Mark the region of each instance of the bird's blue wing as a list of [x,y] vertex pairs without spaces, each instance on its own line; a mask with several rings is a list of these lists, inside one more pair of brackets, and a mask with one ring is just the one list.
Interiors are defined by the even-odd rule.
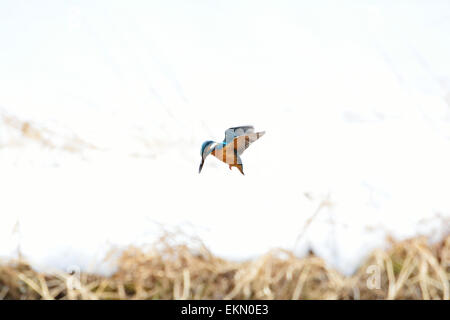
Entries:
[[233,150],[237,156],[240,156],[251,144],[257,140],[266,133],[263,130],[262,132],[254,133],[253,132],[235,137],[231,142],[227,144],[227,149]]
[[233,139],[239,136],[244,136],[242,135],[253,133],[254,131],[254,127],[252,126],[240,126],[238,127],[234,127],[230,128],[225,131],[225,136],[224,143],[228,144],[229,142],[233,141]]

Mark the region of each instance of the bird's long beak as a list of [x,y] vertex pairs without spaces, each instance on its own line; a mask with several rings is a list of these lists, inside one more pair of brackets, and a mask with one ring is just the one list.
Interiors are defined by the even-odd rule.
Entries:
[[204,159],[203,158],[199,167],[199,173],[201,173],[204,163]]

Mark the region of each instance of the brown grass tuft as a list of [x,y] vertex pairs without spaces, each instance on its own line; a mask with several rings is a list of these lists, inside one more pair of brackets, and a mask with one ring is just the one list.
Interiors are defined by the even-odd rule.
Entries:
[[0,266],[0,299],[444,299],[449,300],[450,294],[449,284],[450,276],[450,235],[442,241],[430,246],[424,237],[391,244],[388,250],[376,250],[352,277],[346,277],[326,265],[323,260],[313,255],[298,259],[290,252],[283,250],[274,250],[257,259],[245,262],[232,262],[216,257],[202,245],[195,250],[186,245],[170,245],[163,239],[161,243],[149,250],[131,248],[124,252],[118,262],[118,270],[113,276],[107,277],[83,273],[78,277],[65,273],[44,274],[33,270],[29,265],[23,262],[13,262]]
[[34,122],[24,120],[6,113],[4,110],[0,109],[0,125],[5,125],[14,131],[5,142],[4,140],[0,146],[1,147],[11,147],[23,145],[24,141],[33,141],[38,143],[42,146],[49,149],[59,149],[70,152],[75,153],[79,152],[85,149],[97,149],[95,146],[89,143],[72,133],[56,132]]

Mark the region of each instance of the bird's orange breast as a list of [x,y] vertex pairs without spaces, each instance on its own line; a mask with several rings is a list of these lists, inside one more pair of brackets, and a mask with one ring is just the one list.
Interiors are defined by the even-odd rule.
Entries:
[[224,146],[226,147],[215,149],[213,150],[211,154],[221,161],[228,164],[235,165],[239,163],[237,155],[231,147],[232,146]]

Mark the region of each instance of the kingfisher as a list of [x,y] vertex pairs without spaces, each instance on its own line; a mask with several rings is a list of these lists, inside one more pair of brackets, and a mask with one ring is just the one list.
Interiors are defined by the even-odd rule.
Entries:
[[255,134],[253,126],[240,126],[230,128],[225,131],[225,138],[223,142],[205,141],[201,147],[201,153],[202,159],[199,168],[199,173],[201,172],[205,161],[206,157],[211,154],[228,165],[231,171],[233,167],[237,167],[243,176],[244,174],[242,161],[240,157],[247,148],[254,142],[264,135],[266,131],[256,132]]

